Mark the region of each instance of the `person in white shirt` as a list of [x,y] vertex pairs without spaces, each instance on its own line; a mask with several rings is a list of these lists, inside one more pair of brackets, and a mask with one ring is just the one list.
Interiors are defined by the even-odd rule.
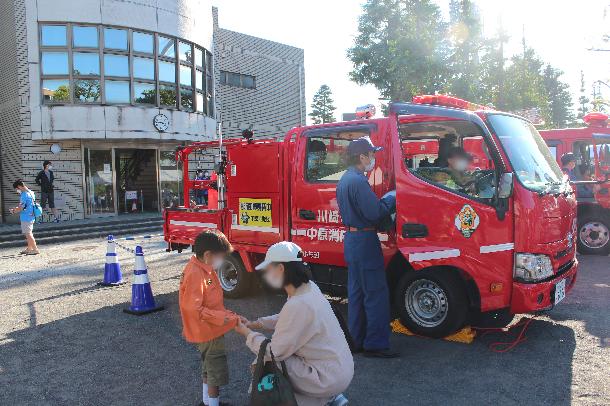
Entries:
[[267,337],[261,333],[252,331],[252,329],[266,329],[274,331],[267,352],[271,349],[277,361],[285,361],[289,377],[299,406],[342,406],[348,403],[342,392],[346,390],[351,382],[354,372],[353,358],[344,334],[328,301],[314,282],[310,280],[303,259],[302,250],[296,244],[289,242],[280,242],[270,247],[266,255],[265,261],[255,268],[264,271],[263,278],[272,287],[286,290],[288,298],[279,314],[260,318],[255,321],[245,323],[239,322],[235,331],[246,337],[246,344],[254,354],[258,354],[261,345]]

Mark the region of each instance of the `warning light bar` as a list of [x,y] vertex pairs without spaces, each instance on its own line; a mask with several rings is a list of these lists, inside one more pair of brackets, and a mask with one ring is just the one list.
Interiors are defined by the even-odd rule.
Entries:
[[471,111],[482,110],[490,110],[491,108],[486,106],[473,103],[467,101],[453,96],[447,95],[420,95],[413,97],[412,102],[416,104],[425,104],[443,106],[467,110]]
[[366,105],[357,107],[356,110],[356,117],[360,119],[364,118],[365,119],[369,119],[373,117],[376,113],[376,109],[374,105],[372,104],[368,104]]
[[593,127],[607,127],[608,115],[605,114],[600,112],[591,112],[589,113],[583,117],[583,120],[588,126]]

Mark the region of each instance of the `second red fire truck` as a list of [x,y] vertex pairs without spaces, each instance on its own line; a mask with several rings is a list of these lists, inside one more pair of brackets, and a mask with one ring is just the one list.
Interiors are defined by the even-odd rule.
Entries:
[[578,212],[578,250],[584,254],[610,255],[610,182],[607,178],[610,174],[610,129],[608,125],[608,115],[598,112],[593,112],[583,117],[587,127],[550,130],[545,130],[540,132],[556,159],[559,163],[562,155],[570,152],[574,154],[577,162],[574,172],[577,179],[573,186],[577,190]]
[[[183,169],[185,206],[164,211],[164,230],[169,249],[181,250],[193,244],[196,235],[205,229],[220,230],[226,234],[236,250],[218,273],[226,296],[239,298],[259,283],[253,272],[271,243],[289,239],[302,247],[318,286],[332,294],[345,294],[347,272],[343,254],[344,227],[337,207],[335,186],[347,167],[342,157],[350,140],[369,135],[374,144],[385,146],[376,156],[376,167],[368,173],[369,183],[378,196],[396,189],[397,205],[395,223],[379,231],[393,304],[403,324],[416,333],[436,337],[444,336],[469,323],[493,322],[505,326],[514,314],[548,310],[560,303],[575,283],[578,264],[575,254],[576,199],[553,156],[532,124],[520,117],[495,111],[449,96],[417,96],[412,103],[391,103],[388,117],[292,128],[282,139],[241,139],[196,143],[177,151]],[[218,151],[218,207],[200,206],[191,201],[192,191],[212,186],[212,181],[193,181],[193,154],[208,150]],[[447,151],[460,145],[474,156],[470,167],[463,175],[470,180],[467,185],[455,183],[447,163]]]

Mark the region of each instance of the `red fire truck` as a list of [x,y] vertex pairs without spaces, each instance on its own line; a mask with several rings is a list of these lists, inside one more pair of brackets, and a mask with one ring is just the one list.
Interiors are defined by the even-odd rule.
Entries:
[[607,178],[610,174],[610,129],[608,125],[608,116],[602,113],[594,112],[583,117],[587,127],[540,131],[541,135],[545,140],[555,158],[559,162],[563,154],[570,152],[575,153],[577,165],[574,171],[577,181],[573,182],[577,191],[578,213],[578,251],[584,254],[591,254],[606,255],[610,254],[610,182]]
[[[181,250],[191,245],[197,234],[206,229],[220,230],[228,236],[236,251],[219,271],[221,283],[227,297],[239,297],[249,292],[258,282],[252,268],[262,260],[268,246],[281,240],[292,240],[302,248],[317,283],[330,294],[345,294],[347,274],[343,253],[343,241],[345,234],[336,200],[336,184],[346,169],[343,155],[350,140],[369,135],[374,143],[385,148],[376,154],[376,167],[366,175],[377,196],[396,189],[397,209],[394,224],[379,232],[395,309],[405,325],[416,333],[436,337],[444,336],[469,323],[491,322],[506,325],[514,314],[547,310],[558,304],[575,284],[578,263],[575,256],[576,200],[573,192],[544,142],[530,122],[516,116],[487,109],[450,96],[416,96],[412,103],[391,103],[388,117],[293,128],[281,139],[241,139],[196,143],[179,150],[177,156],[183,167],[185,206],[166,210],[164,229],[168,250]],[[209,181],[194,181],[189,165],[195,153],[212,148],[218,148],[218,207],[195,206],[190,199],[191,191],[211,186]],[[451,146],[462,146],[480,159],[460,175],[460,183],[447,165],[447,153]]]

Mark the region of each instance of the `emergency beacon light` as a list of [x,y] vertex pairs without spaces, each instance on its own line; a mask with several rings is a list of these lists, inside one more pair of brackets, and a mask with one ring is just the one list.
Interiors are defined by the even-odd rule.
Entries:
[[368,104],[366,105],[357,107],[356,110],[356,117],[360,119],[365,118],[363,119],[368,119],[373,117],[376,113],[376,109],[374,105],[372,104]]

